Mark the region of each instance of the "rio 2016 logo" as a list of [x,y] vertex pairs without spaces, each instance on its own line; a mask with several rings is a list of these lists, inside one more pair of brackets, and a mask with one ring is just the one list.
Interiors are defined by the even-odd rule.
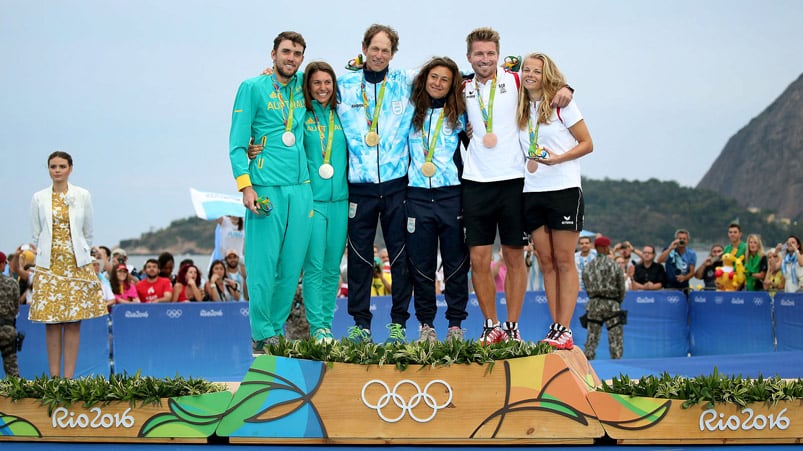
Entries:
[[111,414],[107,413],[105,415],[99,407],[90,408],[89,414],[72,412],[64,407],[59,407],[53,411],[51,418],[53,428],[60,428],[64,429],[71,428],[130,428],[134,426],[136,420],[130,415],[131,407],[120,413]]
[[787,409],[785,408],[778,412],[777,415],[770,414],[765,416],[761,414],[756,415],[751,408],[746,408],[739,412],[747,416],[743,418],[734,414],[726,418],[724,413],[719,413],[714,409],[708,409],[701,413],[699,420],[699,427],[700,431],[723,431],[727,430],[736,431],[740,429],[746,431],[753,429],[756,430],[773,429],[786,430],[790,425],[790,420],[785,415]]

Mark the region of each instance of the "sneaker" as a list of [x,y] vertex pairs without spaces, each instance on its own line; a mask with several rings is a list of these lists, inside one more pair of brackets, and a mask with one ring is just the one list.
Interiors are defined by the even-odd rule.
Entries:
[[571,329],[565,328],[556,338],[556,344],[553,346],[557,349],[562,350],[569,350],[573,349],[573,335]]
[[420,328],[419,338],[417,339],[417,343],[421,343],[428,342],[433,343],[438,341],[436,331],[431,325],[423,324]]
[[401,324],[395,323],[391,323],[386,326],[388,328],[389,332],[387,340],[385,341],[385,345],[396,344],[403,344],[407,343],[406,330]]
[[265,340],[253,340],[252,338],[252,354],[257,355],[265,354],[265,349],[264,351],[265,344]]
[[507,336],[504,330],[503,331],[498,322],[495,325],[491,319],[486,319],[485,325],[483,326],[483,330],[481,335],[479,341],[481,345],[485,345],[498,343],[504,341]]
[[503,328],[506,334],[505,340],[508,342],[514,341],[515,342],[522,342],[520,335],[520,333],[517,322],[505,322]]
[[508,342],[524,342],[521,338],[519,329],[514,329],[510,330],[506,330],[507,335],[506,340]]
[[329,344],[335,342],[334,337],[330,329],[326,328],[320,328],[315,331],[312,335],[313,340],[317,343],[322,343]]
[[254,341],[252,338],[252,354],[266,354],[265,348],[269,346],[274,346],[280,344],[280,336],[273,336],[266,339],[258,340]]
[[462,328],[458,326],[452,326],[447,330],[446,341],[447,342],[454,340],[458,341],[462,341],[464,338],[464,332]]
[[545,338],[540,341],[543,343],[549,344],[551,346],[556,346],[557,344],[556,338],[559,333],[559,331],[562,326],[558,323],[551,324],[548,332]]
[[347,331],[348,336],[344,339],[353,343],[368,343],[372,341],[371,332],[369,329],[364,329],[357,325],[350,327]]

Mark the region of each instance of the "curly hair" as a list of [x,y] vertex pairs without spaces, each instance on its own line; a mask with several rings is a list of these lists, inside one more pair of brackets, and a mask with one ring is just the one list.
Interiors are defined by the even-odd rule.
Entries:
[[446,96],[446,100],[444,106],[444,115],[452,128],[456,127],[459,119],[466,109],[464,97],[460,93],[462,79],[457,64],[451,59],[447,57],[434,57],[424,65],[414,80],[411,97],[411,101],[414,105],[413,126],[417,128],[423,127],[425,116],[431,104],[430,97],[426,90],[426,82],[430,75],[431,70],[437,67],[444,67],[451,72],[450,88]]

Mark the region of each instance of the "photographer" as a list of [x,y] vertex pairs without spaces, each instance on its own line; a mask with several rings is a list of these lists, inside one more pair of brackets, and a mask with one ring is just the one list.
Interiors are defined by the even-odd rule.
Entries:
[[694,275],[697,261],[696,254],[693,250],[687,247],[690,239],[689,232],[684,229],[678,229],[675,234],[675,240],[666,248],[663,251],[656,261],[659,263],[665,263],[666,277],[666,281],[665,288],[687,291],[689,287],[689,281]]
[[695,276],[698,279],[702,280],[704,283],[704,289],[710,291],[716,290],[716,277],[715,272],[717,267],[721,265],[721,257],[723,253],[723,246],[720,244],[714,244],[711,248],[709,254],[696,271]]
[[19,376],[19,371],[17,361],[17,333],[15,325],[15,321],[19,308],[19,303],[20,295],[18,283],[9,277],[2,274],[5,270],[7,263],[7,258],[5,254],[0,251],[0,352],[2,355],[4,370],[7,376]]
[[382,268],[383,264],[379,257],[374,257],[373,274],[371,290],[371,296],[383,296],[391,294],[392,281],[392,277],[390,273],[385,273]]

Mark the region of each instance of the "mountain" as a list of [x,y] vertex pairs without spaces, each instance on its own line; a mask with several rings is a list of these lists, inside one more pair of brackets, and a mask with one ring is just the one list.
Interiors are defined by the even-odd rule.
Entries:
[[746,208],[759,206],[776,212],[782,217],[797,220],[803,216],[803,133],[803,75],[800,75],[772,104],[729,139],[719,156],[696,187],[711,190],[733,199]]

